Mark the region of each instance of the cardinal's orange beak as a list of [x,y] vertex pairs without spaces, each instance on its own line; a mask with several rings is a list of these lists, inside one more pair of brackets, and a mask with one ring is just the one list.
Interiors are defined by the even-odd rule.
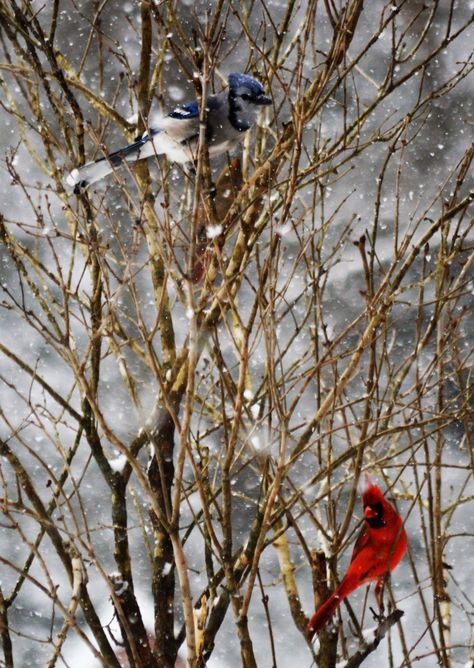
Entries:
[[376,517],[378,517],[376,512],[370,506],[366,506],[364,509],[364,515],[366,519],[378,518]]

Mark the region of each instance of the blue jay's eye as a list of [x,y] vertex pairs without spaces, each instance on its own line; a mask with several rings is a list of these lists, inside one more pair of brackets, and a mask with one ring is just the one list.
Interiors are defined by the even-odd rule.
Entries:
[[243,100],[250,101],[252,98],[252,96],[248,94],[245,93],[241,95],[241,97]]

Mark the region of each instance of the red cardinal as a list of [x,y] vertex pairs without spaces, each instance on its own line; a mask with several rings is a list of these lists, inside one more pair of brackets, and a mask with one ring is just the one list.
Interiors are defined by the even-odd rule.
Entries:
[[341,583],[330,597],[315,613],[308,624],[307,633],[310,639],[325,626],[339,605],[350,593],[363,584],[377,579],[375,595],[380,610],[382,610],[381,595],[386,574],[397,566],[406,551],[407,545],[407,536],[400,516],[393,507],[384,497],[380,489],[371,480],[366,473],[362,499],[364,510],[365,524],[356,542],[349,567]]

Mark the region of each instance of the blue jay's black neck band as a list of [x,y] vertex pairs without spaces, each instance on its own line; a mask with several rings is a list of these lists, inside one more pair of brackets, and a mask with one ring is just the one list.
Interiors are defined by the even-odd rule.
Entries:
[[228,115],[229,121],[234,129],[240,132],[244,132],[250,129],[251,125],[249,122],[239,117],[238,115],[242,110],[238,97],[234,91],[230,90],[228,96],[229,113]]

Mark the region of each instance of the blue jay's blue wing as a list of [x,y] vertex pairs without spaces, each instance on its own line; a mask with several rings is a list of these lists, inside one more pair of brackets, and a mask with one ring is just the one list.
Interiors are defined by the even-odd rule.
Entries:
[[199,107],[197,102],[195,101],[177,108],[167,115],[172,118],[173,118],[186,120],[199,117]]
[[[199,136],[199,126],[200,106],[196,100],[174,110],[169,114],[156,123],[156,128],[164,132],[171,137],[184,148],[186,147],[188,157],[187,160],[192,162],[196,157],[196,153]],[[216,125],[222,126],[227,119],[227,112],[225,108],[225,99],[221,94],[220,96],[210,95],[206,101],[207,120],[206,137],[207,142],[211,142],[215,133]]]
[[[167,115],[169,116],[167,117],[186,120],[199,118],[200,110],[197,100],[192,102],[177,108]],[[207,112],[212,112],[220,109],[223,105],[223,101],[217,95],[212,95],[207,98],[206,107]]]

